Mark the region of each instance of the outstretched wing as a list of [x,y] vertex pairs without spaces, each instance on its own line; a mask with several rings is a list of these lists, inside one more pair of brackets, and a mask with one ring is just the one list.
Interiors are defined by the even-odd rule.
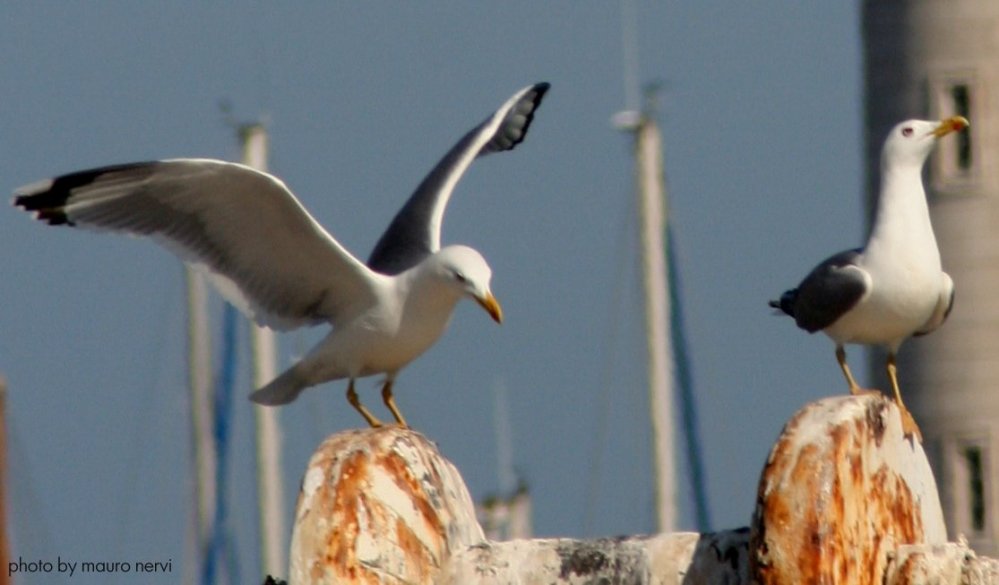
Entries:
[[372,300],[372,281],[378,277],[344,249],[311,216],[278,178],[242,165],[206,159],[179,159],[118,165],[81,171],[22,187],[15,192],[14,205],[34,213],[35,217],[52,225],[66,225],[152,237],[186,261],[207,270],[224,296],[259,322],[282,330],[323,321],[337,322],[338,317]]
[[550,85],[546,83],[538,83],[518,91],[490,117],[465,135],[444,157],[424,179],[395,217],[376,245],[367,263],[371,269],[386,274],[397,274],[417,264],[426,256],[440,249],[440,231],[445,208],[456,184],[475,158],[494,152],[511,150],[524,139],[534,115]]

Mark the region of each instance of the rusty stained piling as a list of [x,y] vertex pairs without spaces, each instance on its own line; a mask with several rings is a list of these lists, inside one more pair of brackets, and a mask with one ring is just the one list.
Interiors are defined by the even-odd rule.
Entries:
[[762,469],[752,526],[709,534],[673,533],[582,540],[563,538],[487,541],[477,521],[470,496],[456,468],[421,434],[394,426],[331,435],[317,450],[306,471],[298,503],[290,555],[290,585],[364,584],[507,585],[570,585],[601,582],[647,585],[850,583],[970,585],[999,582],[999,562],[976,555],[964,542],[948,543],[935,483],[922,446],[902,437],[900,411],[883,396],[874,394],[828,398],[806,405],[783,429]]

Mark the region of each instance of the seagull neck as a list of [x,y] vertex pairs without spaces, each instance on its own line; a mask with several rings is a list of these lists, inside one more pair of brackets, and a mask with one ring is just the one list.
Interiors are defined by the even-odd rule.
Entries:
[[928,247],[936,251],[936,243],[930,220],[928,206],[919,168],[905,167],[883,170],[880,194],[875,216],[866,250],[868,254],[876,253],[883,247],[895,250],[900,246],[912,250]]
[[440,278],[429,265],[420,264],[398,275],[398,289],[405,300],[405,304],[413,309],[417,313],[435,313],[450,314],[462,296],[442,283]]

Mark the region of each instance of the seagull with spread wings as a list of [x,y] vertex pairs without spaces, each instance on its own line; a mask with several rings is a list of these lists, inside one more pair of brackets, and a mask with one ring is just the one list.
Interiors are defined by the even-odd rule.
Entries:
[[381,237],[366,264],[347,251],[304,208],[279,178],[243,165],[208,159],[178,159],[124,164],[80,171],[16,189],[13,203],[45,223],[148,236],[191,264],[206,271],[224,297],[263,325],[282,330],[327,323],[333,330],[300,360],[250,397],[265,406],[290,403],[305,389],[329,381],[348,378],[347,399],[372,427],[382,423],[359,401],[354,379],[383,373],[382,399],[399,425],[407,425],[393,398],[393,384],[400,370],[431,347],[443,333],[458,301],[466,296],[480,304],[497,323],[502,321],[501,308],[490,290],[491,269],[479,252],[464,245],[440,246],[440,232],[445,208],[456,184],[476,157],[515,148],[523,139],[550,84],[540,83],[519,90],[486,120],[466,134],[426,176]]

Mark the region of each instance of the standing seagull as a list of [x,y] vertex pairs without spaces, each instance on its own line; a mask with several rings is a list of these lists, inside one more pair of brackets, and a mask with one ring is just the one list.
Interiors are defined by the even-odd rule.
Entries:
[[456,184],[475,157],[512,149],[523,140],[549,84],[540,83],[521,89],[488,118],[461,139],[420,184],[379,241],[367,265],[355,258],[313,219],[279,178],[242,165],[208,159],[178,159],[126,164],[81,171],[17,189],[13,203],[51,225],[67,225],[151,237],[193,265],[206,271],[225,298],[263,325],[283,330],[327,322],[334,329],[301,360],[251,396],[251,400],[267,406],[292,402],[307,387],[348,377],[347,399],[372,427],[382,425],[360,402],[354,388],[356,378],[385,373],[381,397],[399,425],[407,426],[393,399],[392,386],[399,371],[434,344],[446,328],[457,302],[463,297],[473,298],[499,323],[503,312],[490,291],[491,270],[483,257],[469,246],[440,246],[440,230],[445,208]]
[[905,435],[920,438],[918,427],[902,400],[897,379],[896,354],[905,338],[931,333],[945,321],[953,305],[954,287],[951,279],[941,268],[940,256],[931,224],[921,174],[922,167],[937,140],[945,135],[965,129],[969,124],[964,117],[954,117],[938,122],[909,120],[894,127],[881,150],[881,185],[877,211],[866,247],[841,252],[827,259],[814,268],[799,285],[768,304],[795,318],[796,325],[810,333],[822,330],[835,342],[837,359],[853,395],[862,393],[846,362],[844,343],[880,345],[888,350],[886,366],[895,401],[901,412]]

